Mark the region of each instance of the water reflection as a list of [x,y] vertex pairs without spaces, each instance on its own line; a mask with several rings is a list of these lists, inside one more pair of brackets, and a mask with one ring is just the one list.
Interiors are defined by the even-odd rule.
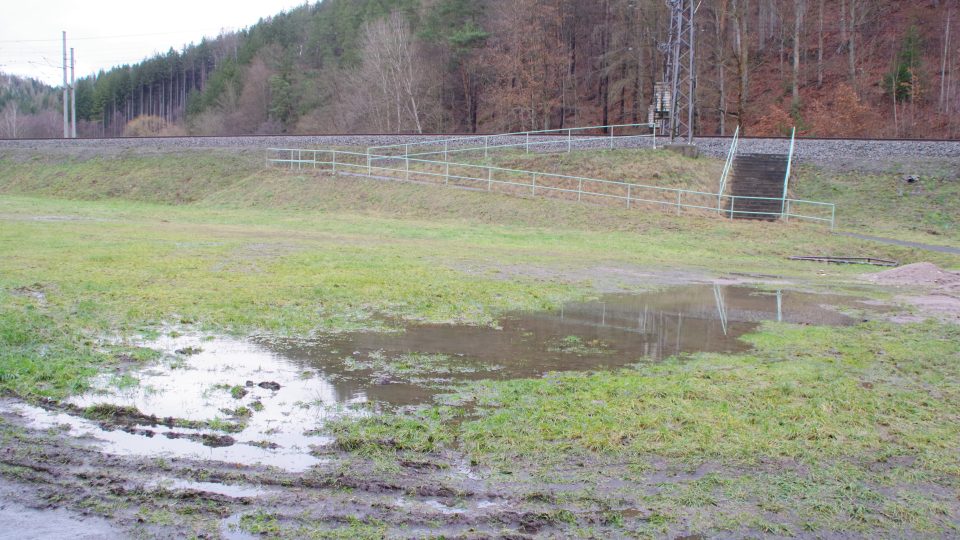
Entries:
[[603,369],[697,352],[739,352],[749,347],[738,338],[764,321],[844,326],[853,320],[824,305],[868,307],[845,298],[792,292],[765,292],[743,287],[689,286],[641,295],[609,295],[592,302],[572,303],[550,312],[513,313],[503,318],[497,328],[445,325],[413,325],[398,333],[361,332],[332,335],[310,340],[266,338],[241,339],[174,336],[142,344],[166,352],[164,361],[131,374],[135,384],[119,384],[113,374],[97,379],[94,391],[71,400],[80,407],[104,403],[135,407],[144,413],[200,421],[216,419],[243,420],[243,430],[233,434],[235,445],[211,449],[183,436],[191,430],[153,428],[153,439],[122,431],[100,431],[90,421],[22,407],[19,411],[43,425],[70,424],[71,430],[100,439],[107,450],[116,453],[177,455],[248,463],[259,462],[301,470],[317,462],[309,452],[331,440],[314,431],[332,417],[347,414],[373,414],[383,405],[403,406],[430,402],[433,396],[467,380],[535,377],[550,371]]
[[[849,325],[852,319],[824,306],[856,305],[847,298],[785,291],[766,292],[744,287],[689,286],[641,295],[609,295],[592,302],[567,304],[552,312],[515,313],[502,318],[497,328],[438,325],[413,325],[400,334],[357,332],[315,340],[262,340],[262,344],[303,368],[316,370],[331,382],[339,395],[401,405],[422,402],[437,391],[430,382],[487,378],[513,378],[537,376],[550,371],[613,368],[646,360],[661,360],[671,356],[700,352],[732,353],[747,350],[748,345],[738,339],[764,321],[781,321],[804,324]],[[376,362],[366,362],[372,355],[381,358],[397,358],[413,354],[444,355],[453,363],[474,368],[460,373],[439,373],[432,377],[405,377],[381,373]],[[355,369],[355,362],[345,364],[343,359],[359,360],[370,369]]]

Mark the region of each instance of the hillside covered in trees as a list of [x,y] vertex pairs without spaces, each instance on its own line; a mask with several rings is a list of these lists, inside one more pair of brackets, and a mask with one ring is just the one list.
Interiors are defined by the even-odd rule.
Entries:
[[[359,132],[491,132],[646,121],[655,83],[663,78],[665,59],[658,46],[667,40],[669,13],[665,0],[324,0],[269,17],[246,29],[77,81],[77,105],[81,136],[253,134]],[[749,135],[780,134],[794,124],[810,136],[955,137],[960,133],[960,38],[957,34],[960,2],[955,0],[704,0],[697,15],[698,65],[696,131],[702,135],[729,134],[739,123]],[[0,137],[59,137],[57,90],[29,81],[0,76]]]

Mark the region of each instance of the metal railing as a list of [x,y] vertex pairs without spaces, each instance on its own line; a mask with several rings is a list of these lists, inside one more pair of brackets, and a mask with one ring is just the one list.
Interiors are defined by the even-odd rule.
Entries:
[[789,221],[789,211],[787,207],[787,200],[789,181],[792,170],[792,164],[795,147],[795,143],[796,127],[794,127],[792,131],[791,139],[787,161],[787,165],[784,179],[783,198],[784,203],[783,206],[783,214],[782,218]]
[[[489,157],[490,151],[511,148],[524,148],[527,154],[533,149],[545,147],[559,147],[558,151],[570,153],[575,147],[582,147],[586,143],[601,141],[611,149],[615,147],[617,142],[637,138],[652,138],[652,147],[656,147],[656,124],[643,123],[566,128],[449,138],[401,144],[367,147],[367,152],[375,161],[385,156],[410,157],[443,156],[443,161],[448,161],[451,154],[474,152],[483,152],[484,159]],[[630,129],[650,129],[650,134],[634,134],[624,133]],[[607,132],[599,136],[583,133],[597,130]],[[549,137],[551,140],[539,140],[535,137]],[[520,138],[523,142],[512,142]],[[618,128],[622,132],[616,135]]]
[[[831,203],[801,200],[788,200],[793,205],[785,212],[767,212],[735,209],[739,201],[758,200],[781,200],[780,198],[733,196],[702,191],[662,187],[644,184],[483,165],[421,159],[409,156],[386,156],[336,150],[290,149],[274,148],[267,151],[266,166],[285,166],[293,170],[320,170],[378,179],[445,185],[458,188],[525,196],[537,196],[606,204],[612,203],[623,204],[629,209],[639,205],[655,206],[675,210],[678,215],[685,209],[725,215],[732,219],[737,216],[750,216],[774,219],[787,215],[799,219],[830,224],[832,230],[835,222],[835,206]],[[729,203],[729,209],[717,209],[716,200]]]
[[722,194],[725,193],[728,180],[738,148],[739,142],[740,127],[738,126],[734,133],[722,173],[720,179],[718,193]]

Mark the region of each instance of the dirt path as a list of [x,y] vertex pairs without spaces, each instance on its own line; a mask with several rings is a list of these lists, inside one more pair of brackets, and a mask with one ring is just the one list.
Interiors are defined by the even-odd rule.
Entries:
[[859,239],[912,248],[949,254],[960,255],[960,248],[907,241],[848,232],[836,232],[835,234]]

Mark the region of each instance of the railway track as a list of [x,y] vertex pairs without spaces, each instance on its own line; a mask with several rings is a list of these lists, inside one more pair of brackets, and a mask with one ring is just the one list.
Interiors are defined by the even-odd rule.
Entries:
[[[46,138],[0,138],[0,144],[11,142],[39,142],[43,141],[60,142],[115,141],[141,140],[146,141],[188,139],[233,139],[256,138],[268,139],[311,138],[387,137],[396,138],[444,138],[490,136],[502,135],[497,133],[454,133],[399,133],[395,134],[375,133],[330,133],[308,134],[277,134],[166,136],[108,137],[80,137],[71,141],[60,137]],[[796,141],[873,142],[906,143],[960,143],[960,139],[893,138],[831,137],[808,137],[798,136]],[[790,136],[741,136],[741,140],[790,140]],[[697,139],[732,139],[732,135],[697,136]],[[546,134],[541,137],[566,137],[566,134]],[[596,134],[573,135],[587,137],[596,135]]]
[[[477,136],[472,134],[367,134],[198,136],[182,137],[122,137],[63,139],[0,139],[0,151],[11,150],[53,151],[75,149],[91,151],[168,151],[202,149],[229,149],[258,150],[273,147],[310,148],[341,147],[361,148],[433,140],[443,137]],[[797,140],[795,159],[800,162],[828,162],[856,168],[888,170],[893,163],[904,165],[906,173],[933,161],[947,161],[960,165],[960,140],[836,138],[803,138]],[[782,137],[742,137],[739,152],[748,153],[782,153],[789,140]],[[698,137],[695,141],[703,155],[722,158],[726,156],[731,140],[728,136]],[[617,136],[613,136],[617,148],[649,147],[649,140]],[[563,140],[566,135],[536,135],[533,140]],[[579,137],[596,137],[585,133]]]

